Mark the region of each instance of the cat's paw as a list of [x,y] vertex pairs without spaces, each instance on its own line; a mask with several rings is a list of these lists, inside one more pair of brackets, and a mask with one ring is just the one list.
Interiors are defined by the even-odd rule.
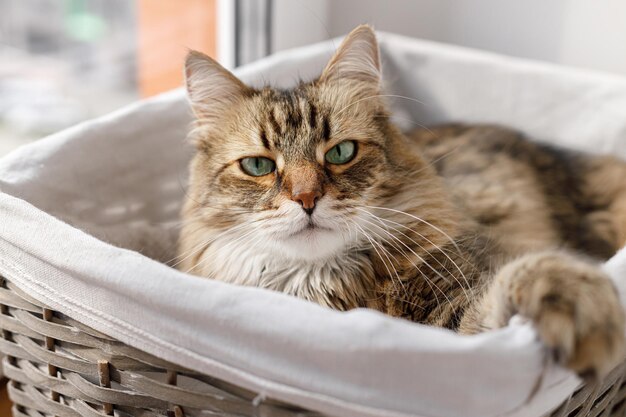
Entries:
[[512,300],[520,314],[532,320],[543,342],[550,348],[558,362],[571,369],[584,377],[601,378],[624,358],[625,337],[624,332],[624,313],[615,288],[609,278],[596,266],[562,253],[549,253],[523,257],[504,268],[511,274],[509,282]]

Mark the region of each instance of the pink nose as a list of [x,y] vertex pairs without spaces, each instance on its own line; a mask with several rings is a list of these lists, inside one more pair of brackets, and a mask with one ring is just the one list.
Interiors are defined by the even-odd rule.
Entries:
[[305,211],[310,214],[314,211],[315,205],[317,201],[321,196],[321,192],[317,191],[308,191],[304,192],[299,192],[292,194],[291,199],[296,202],[300,203]]

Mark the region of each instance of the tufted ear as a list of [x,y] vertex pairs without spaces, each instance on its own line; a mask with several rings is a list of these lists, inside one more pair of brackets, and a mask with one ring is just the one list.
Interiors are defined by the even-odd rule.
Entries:
[[327,65],[322,74],[319,80],[323,82],[330,81],[339,81],[347,79],[351,79],[369,84],[377,89],[380,87],[381,79],[381,69],[378,44],[373,29],[367,25],[360,25],[349,33]]
[[185,66],[185,80],[187,92],[195,115],[199,119],[215,120],[237,101],[244,97],[249,89],[237,78],[213,59],[197,51],[190,51],[186,57]]

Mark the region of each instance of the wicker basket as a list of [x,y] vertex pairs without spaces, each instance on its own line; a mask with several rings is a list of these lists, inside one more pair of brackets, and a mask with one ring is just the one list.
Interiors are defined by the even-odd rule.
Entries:
[[[129,416],[153,417],[212,416],[268,416],[277,417],[300,416],[319,416],[320,414],[265,398],[212,377],[182,368],[124,344],[51,309],[21,291],[5,278],[0,280],[0,321],[3,337],[0,341],[0,351],[6,355],[3,361],[4,375],[11,380],[8,385],[10,398],[14,402],[13,417],[31,417],[54,416],[64,417]],[[600,384],[583,386],[549,416],[555,417],[612,416],[626,416],[626,362],[617,368]]]

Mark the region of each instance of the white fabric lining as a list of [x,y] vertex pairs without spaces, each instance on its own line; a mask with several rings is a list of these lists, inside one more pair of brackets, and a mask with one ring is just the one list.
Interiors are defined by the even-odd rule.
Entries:
[[[139,254],[103,242],[109,242],[161,260],[171,258],[178,209],[184,193],[184,178],[190,151],[182,142],[191,118],[182,92],[176,91],[84,124],[23,148],[0,160],[0,215],[0,272],[37,298],[92,327],[157,356],[286,401],[326,413],[341,416],[396,416],[449,417],[541,415],[560,403],[579,384],[577,378],[562,369],[544,365],[544,352],[529,325],[515,324],[499,331],[468,337],[397,320],[370,311],[334,312],[284,295],[253,288],[241,288],[184,275]],[[626,80],[565,69],[389,35],[381,34],[382,56],[389,94],[417,97],[425,106],[406,100],[390,100],[396,116],[426,124],[445,121],[500,122],[519,128],[542,140],[583,149],[626,155]],[[245,81],[257,84],[264,79],[284,86],[293,83],[295,73],[307,78],[319,73],[332,52],[332,41],[275,56],[237,71]],[[626,252],[622,252],[606,266],[622,289],[626,280]],[[531,400],[526,401],[540,377],[543,385]]]

